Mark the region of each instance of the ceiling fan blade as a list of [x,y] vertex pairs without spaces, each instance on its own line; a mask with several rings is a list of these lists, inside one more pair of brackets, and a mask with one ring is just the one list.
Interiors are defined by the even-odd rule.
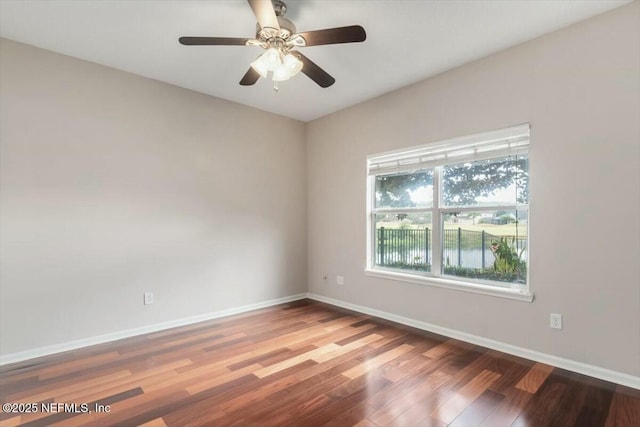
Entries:
[[184,45],[240,45],[244,46],[249,39],[243,38],[214,37],[180,37],[179,42]]
[[335,79],[325,71],[301,53],[296,51],[292,53],[294,53],[303,63],[303,67],[301,71],[305,74],[320,86],[326,88],[330,86],[335,83]]
[[358,25],[334,28],[298,33],[306,40],[306,46],[311,46],[333,44],[359,42],[363,42],[366,38],[366,33],[363,27]]
[[261,28],[272,28],[280,30],[280,28],[276,14],[271,0],[247,0],[252,9],[256,17]]
[[251,67],[250,67],[243,77],[239,83],[240,85],[247,86],[254,85],[260,77],[260,74]]

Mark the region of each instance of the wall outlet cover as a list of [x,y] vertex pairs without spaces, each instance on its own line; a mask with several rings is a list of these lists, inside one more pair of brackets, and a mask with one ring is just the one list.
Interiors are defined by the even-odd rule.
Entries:
[[144,295],[144,305],[149,305],[153,304],[154,300],[154,296],[152,292],[145,292]]
[[550,316],[550,328],[555,329],[562,329],[562,314],[555,313],[551,313]]

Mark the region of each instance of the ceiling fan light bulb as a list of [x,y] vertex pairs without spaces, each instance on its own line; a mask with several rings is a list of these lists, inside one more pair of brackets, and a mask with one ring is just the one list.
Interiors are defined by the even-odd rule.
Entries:
[[262,56],[266,63],[269,71],[275,72],[282,64],[282,59],[281,54],[279,50],[275,48],[269,48]]
[[285,57],[283,61],[283,67],[286,67],[291,78],[300,72],[304,64],[294,55],[289,52]]
[[282,81],[287,80],[294,76],[300,72],[303,66],[302,62],[294,55],[289,52],[284,58],[281,65],[274,71],[272,77],[273,81]]
[[290,79],[292,76],[289,69],[284,64],[279,67],[273,72],[272,79],[274,82],[283,81]]
[[267,78],[268,70],[269,72],[267,63],[264,58],[264,55],[259,56],[255,61],[250,64],[253,69],[263,78]]

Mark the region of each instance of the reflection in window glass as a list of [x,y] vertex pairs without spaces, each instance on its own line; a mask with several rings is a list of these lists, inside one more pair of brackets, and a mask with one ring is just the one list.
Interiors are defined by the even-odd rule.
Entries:
[[387,175],[380,175],[376,176],[375,185],[375,208],[428,208],[433,206],[433,170],[425,170],[418,172]]
[[482,160],[453,165],[444,166],[442,176],[442,199],[444,206],[486,206],[528,204],[528,158],[525,154],[505,158]]

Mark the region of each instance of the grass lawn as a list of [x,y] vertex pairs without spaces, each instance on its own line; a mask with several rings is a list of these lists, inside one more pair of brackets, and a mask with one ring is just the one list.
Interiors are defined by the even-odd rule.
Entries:
[[[497,236],[515,236],[516,234],[523,237],[527,236],[527,224],[519,224],[516,231],[516,223],[502,225],[484,224],[460,223],[450,223],[446,222],[444,226],[445,229],[455,229],[460,228],[463,230],[482,232],[483,230],[487,233]],[[387,222],[377,222],[377,228],[384,227],[390,229],[398,229],[403,228],[418,229],[422,230],[428,226],[423,224],[415,225],[409,224],[398,221],[391,221]]]
[[515,236],[516,234],[519,236],[527,236],[527,224],[519,224],[516,229],[516,224],[495,225],[489,224],[479,224],[475,225],[471,224],[455,224],[445,223],[445,229],[456,229],[459,227],[463,230],[476,231],[480,232],[484,230],[487,233],[498,236]]

